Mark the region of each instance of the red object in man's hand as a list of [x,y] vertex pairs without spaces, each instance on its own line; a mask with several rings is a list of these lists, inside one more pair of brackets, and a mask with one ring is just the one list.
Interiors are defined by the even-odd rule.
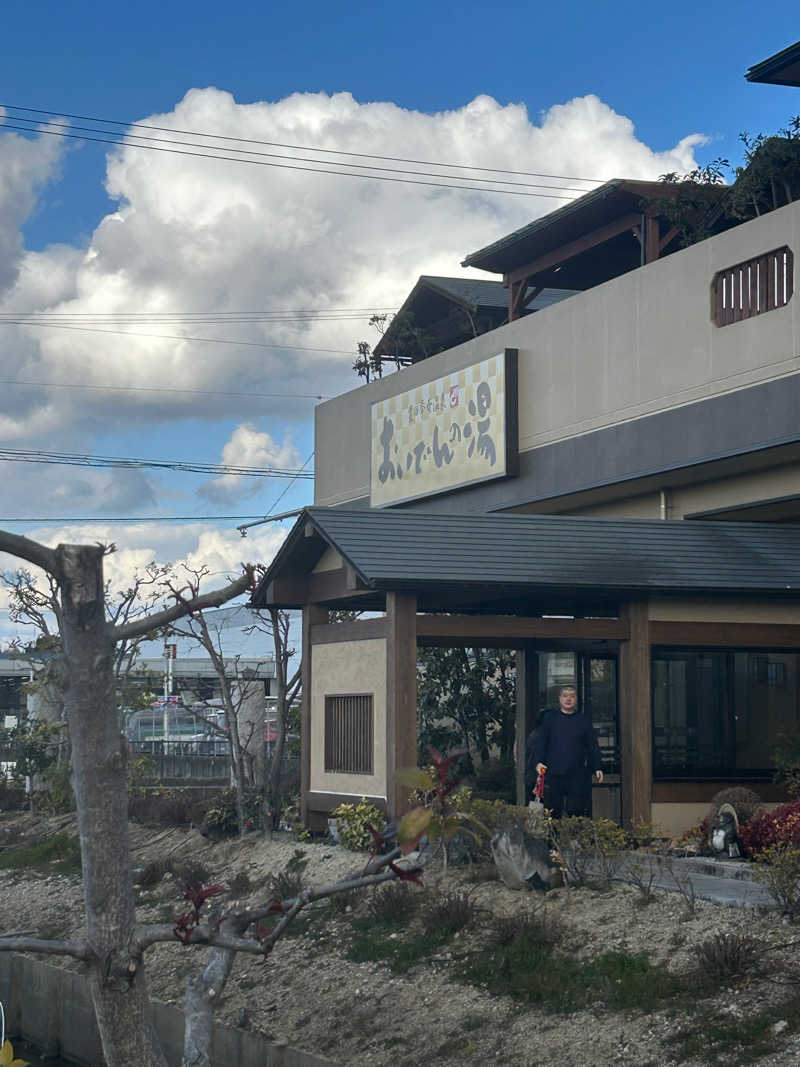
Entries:
[[541,801],[544,793],[545,777],[545,771],[541,771],[538,775],[533,791],[534,798]]

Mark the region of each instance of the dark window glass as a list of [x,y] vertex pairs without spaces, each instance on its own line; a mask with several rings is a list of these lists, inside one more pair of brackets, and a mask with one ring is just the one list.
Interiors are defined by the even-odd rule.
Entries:
[[800,657],[796,652],[654,649],[652,660],[652,700],[654,777],[659,778],[770,778],[775,764],[775,751],[783,735],[795,734],[800,728],[798,672]]

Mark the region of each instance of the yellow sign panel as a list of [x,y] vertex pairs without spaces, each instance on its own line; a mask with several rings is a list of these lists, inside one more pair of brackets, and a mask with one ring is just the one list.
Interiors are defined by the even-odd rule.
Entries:
[[503,476],[508,473],[507,421],[508,351],[372,405],[371,422],[371,506],[383,506]]

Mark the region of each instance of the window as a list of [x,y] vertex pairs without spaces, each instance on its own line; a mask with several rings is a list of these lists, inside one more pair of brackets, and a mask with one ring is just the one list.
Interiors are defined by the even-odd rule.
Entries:
[[785,306],[791,298],[793,291],[793,253],[787,245],[763,255],[717,272],[712,283],[712,317],[718,328]]
[[652,700],[654,777],[658,779],[691,778],[770,779],[775,765],[775,751],[784,736],[800,732],[800,653],[776,651],[654,649],[652,661]]
[[362,694],[325,696],[325,771],[358,774],[373,774],[373,696]]

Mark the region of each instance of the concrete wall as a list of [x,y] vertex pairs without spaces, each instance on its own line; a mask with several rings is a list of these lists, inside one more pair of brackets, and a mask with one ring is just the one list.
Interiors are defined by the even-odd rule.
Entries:
[[[20,1036],[48,1053],[88,1067],[96,1067],[104,1063],[87,980],[76,972],[16,954],[0,953],[0,998],[5,1006],[7,1033],[12,1040]],[[215,1024],[212,1047],[212,1063],[248,1067],[338,1067],[331,1061],[278,1043],[270,1044],[262,1035]],[[175,1006],[153,1001],[152,1005],[154,1026],[170,1067],[179,1067],[182,1060],[184,1025],[183,1013]]]
[[[787,307],[718,329],[711,320],[710,285],[716,271],[788,243],[800,256],[800,203],[795,203],[505,326],[370,385],[361,386],[316,408],[315,502],[326,505],[349,503],[364,507],[369,494],[370,404],[512,347],[519,349],[520,476],[485,490],[468,490],[433,499],[448,509],[488,510],[577,487],[582,466],[592,463],[616,477],[642,475],[643,450],[634,430],[618,441],[619,428],[659,415],[645,432],[656,462],[668,467],[673,452],[678,463],[707,459],[719,441],[721,451],[756,446],[786,426],[797,435],[796,410],[800,389],[800,298],[796,293]],[[759,393],[748,409],[760,419],[743,419],[740,401],[714,407],[714,418],[664,419],[666,413],[791,378],[791,411],[773,421],[770,409],[788,401],[786,384],[771,393]],[[584,460],[579,449],[559,446],[602,433],[603,453],[597,461],[597,447],[587,441]]]
[[[387,798],[386,742],[386,695],[387,689],[386,642],[383,638],[361,641],[339,642],[312,646],[310,790],[316,792]],[[325,773],[324,757],[325,695],[371,694],[373,698],[373,775]]]

